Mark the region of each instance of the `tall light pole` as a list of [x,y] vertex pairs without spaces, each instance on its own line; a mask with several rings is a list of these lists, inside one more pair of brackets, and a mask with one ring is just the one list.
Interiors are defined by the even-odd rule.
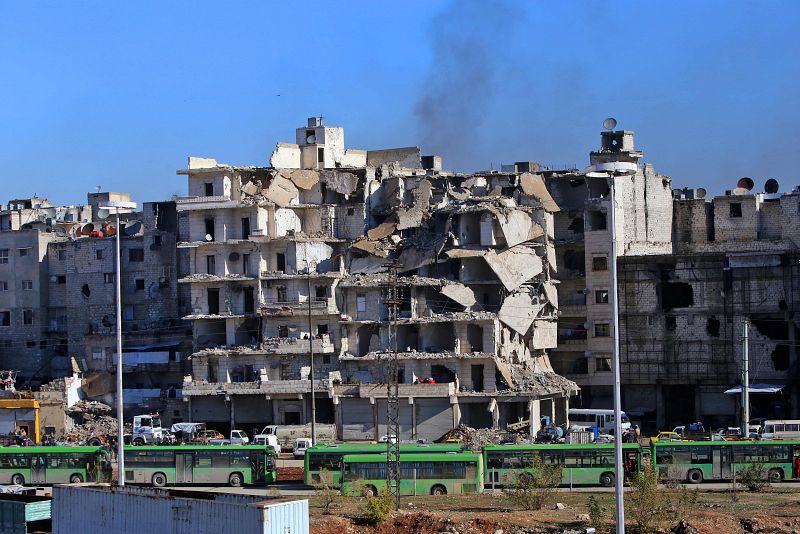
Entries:
[[624,176],[630,176],[636,173],[639,165],[631,162],[610,162],[592,165],[586,168],[586,176],[592,178],[605,178],[609,185],[609,205],[608,209],[610,230],[611,250],[609,259],[611,275],[611,289],[610,293],[612,308],[613,348],[612,352],[614,423],[615,482],[616,518],[616,534],[625,534],[624,497],[623,492],[625,475],[622,454],[621,405],[621,384],[619,356],[619,324],[617,258],[617,246],[615,204],[615,179]]
[[311,437],[313,445],[317,445],[316,434],[316,417],[315,386],[314,382],[315,372],[313,341],[312,308],[311,275],[312,262],[306,258],[306,267],[308,295],[308,317],[309,339],[310,365],[311,404]]
[[121,241],[120,214],[133,212],[137,208],[137,203],[120,201],[107,201],[97,207],[114,213],[116,217],[116,245],[115,249],[116,273],[116,331],[117,353],[116,380],[117,430],[117,442],[118,486],[124,486],[124,428],[123,405],[123,383],[122,326],[121,281]]

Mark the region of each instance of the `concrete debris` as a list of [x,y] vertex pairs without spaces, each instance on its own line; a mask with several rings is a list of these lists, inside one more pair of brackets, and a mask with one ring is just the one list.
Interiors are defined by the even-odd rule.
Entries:
[[410,247],[404,249],[399,257],[399,261],[401,265],[400,271],[403,272],[420,268],[420,267],[434,263],[442,249],[446,241],[446,236],[434,234],[429,232],[418,237]]
[[376,240],[383,239],[387,237],[394,233],[397,228],[397,224],[393,222],[384,222],[376,227],[367,231],[367,238],[371,240]]
[[512,370],[515,382],[514,390],[525,392],[530,394],[541,395],[552,395],[556,394],[567,395],[573,395],[578,393],[579,389],[576,383],[553,372],[537,372],[532,369],[519,366],[513,366]]
[[398,223],[396,229],[398,230],[402,230],[421,226],[426,213],[422,210],[416,208],[410,209],[404,209],[402,208],[397,210]]
[[556,286],[551,279],[543,283],[542,287],[548,301],[554,308],[558,309],[558,294]]
[[527,173],[521,175],[520,180],[521,188],[526,195],[536,197],[542,204],[545,210],[551,213],[561,211],[558,205],[553,199],[545,184],[542,176],[537,174]]
[[459,283],[445,285],[440,291],[443,295],[453,300],[468,309],[475,305],[476,301],[473,289]]
[[386,260],[383,258],[371,256],[360,258],[354,258],[351,260],[349,272],[353,274],[369,274],[386,272],[387,270]]
[[534,224],[529,215],[525,212],[516,210],[508,212],[502,212],[497,210],[493,210],[505,238],[507,247],[511,247],[532,239],[531,234],[539,236],[544,234],[540,227],[537,226],[539,231],[534,233]]
[[498,315],[498,318],[510,327],[522,335],[526,334],[542,306],[536,303],[529,293],[525,292],[516,292],[506,298],[503,303]]
[[288,206],[292,201],[298,197],[299,193],[293,182],[285,178],[281,174],[277,174],[272,181],[264,194],[265,197],[276,204],[277,206],[284,207]]
[[488,250],[483,257],[508,291],[515,291],[524,283],[532,279],[542,272],[542,262],[533,249],[523,246],[518,246],[497,254],[493,249]]
[[242,193],[249,196],[253,196],[257,194],[260,190],[260,185],[257,184],[251,181],[249,181],[243,185],[241,189]]
[[320,171],[325,181],[328,190],[334,191],[346,196],[352,195],[357,190],[359,178],[353,173],[331,170]]
[[384,258],[388,257],[391,248],[378,241],[372,241],[368,239],[362,239],[353,243],[351,247],[368,253],[377,256]]
[[299,189],[308,190],[312,189],[312,187],[319,183],[320,179],[319,171],[313,170],[288,169],[281,169],[279,172],[280,175],[289,180]]

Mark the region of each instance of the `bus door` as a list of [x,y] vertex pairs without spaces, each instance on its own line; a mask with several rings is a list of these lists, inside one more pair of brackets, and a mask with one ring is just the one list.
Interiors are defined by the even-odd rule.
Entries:
[[175,453],[176,465],[176,483],[193,483],[193,454],[189,453]]
[[731,478],[731,455],[732,447],[713,446],[712,449],[712,477],[715,479],[727,479]]
[[46,483],[46,470],[47,460],[46,455],[40,454],[30,456],[31,468],[30,466],[31,476],[30,484],[41,484]]

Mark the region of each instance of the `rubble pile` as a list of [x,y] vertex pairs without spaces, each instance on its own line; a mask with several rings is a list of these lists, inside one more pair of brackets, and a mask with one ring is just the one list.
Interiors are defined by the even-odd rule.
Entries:
[[73,420],[73,426],[62,436],[56,436],[57,440],[81,445],[88,444],[90,438],[117,434],[117,419],[109,414],[113,408],[101,402],[81,400],[66,409],[66,414]]
[[526,441],[526,436],[522,434],[511,433],[496,429],[489,428],[477,429],[461,424],[441,437],[437,442],[442,443],[452,440],[457,440],[464,443],[465,447],[472,450],[480,450],[484,445],[493,444],[512,444]]

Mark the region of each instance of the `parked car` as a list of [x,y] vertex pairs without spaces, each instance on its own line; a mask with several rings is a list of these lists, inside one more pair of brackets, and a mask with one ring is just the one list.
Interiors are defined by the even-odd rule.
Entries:
[[665,431],[663,432],[659,432],[656,437],[651,438],[651,442],[663,442],[680,441],[682,440],[681,435],[676,432],[672,431]]
[[378,442],[381,443],[388,443],[386,442],[396,443],[397,441],[397,437],[393,435],[384,435],[379,438]]
[[226,440],[223,434],[215,430],[203,430],[196,433],[191,441],[194,444],[207,445],[210,441],[215,440]]
[[212,439],[208,441],[207,445],[216,446],[218,446],[231,445],[231,441],[227,439]]
[[230,443],[234,445],[249,445],[249,438],[246,432],[242,430],[231,430],[230,435]]

